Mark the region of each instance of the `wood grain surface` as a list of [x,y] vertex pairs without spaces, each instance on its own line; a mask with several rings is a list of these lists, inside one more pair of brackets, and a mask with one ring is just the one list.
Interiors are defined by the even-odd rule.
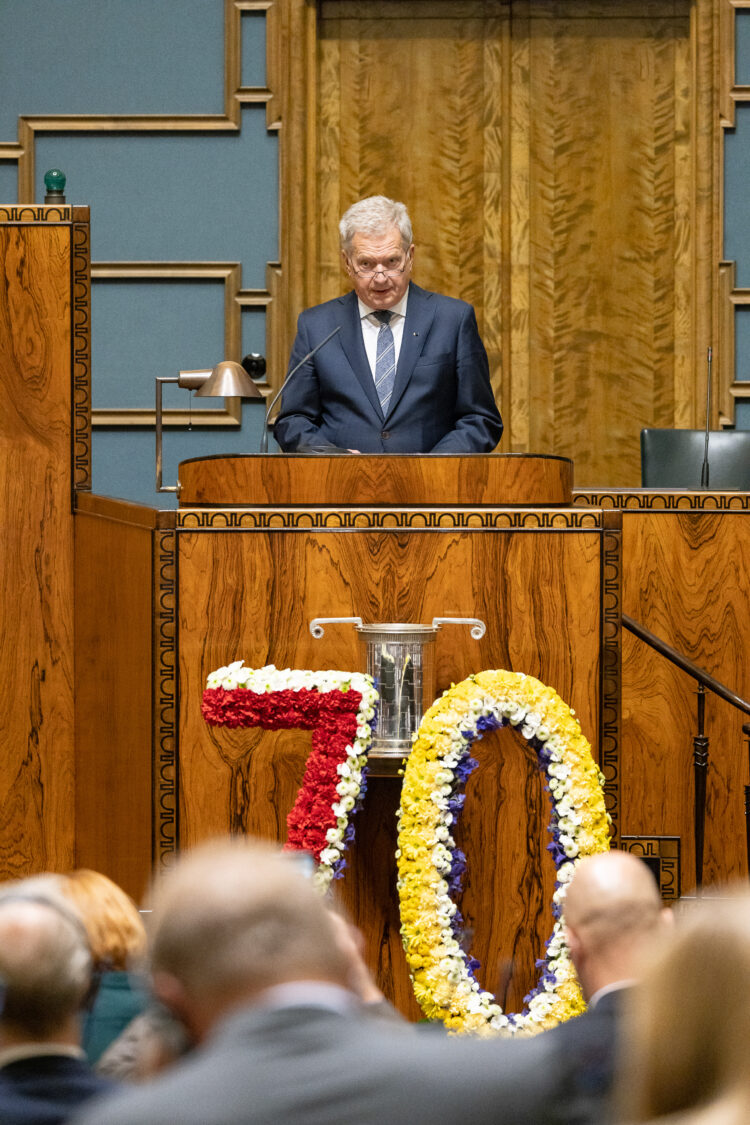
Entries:
[[[575,458],[579,485],[637,485],[639,477],[638,433],[646,425],[688,426],[701,419],[705,394],[705,350],[716,315],[720,234],[717,64],[719,7],[714,0],[618,0],[609,4],[593,0],[472,0],[386,3],[382,0],[323,0],[316,22],[301,0],[290,5],[288,63],[282,77],[286,114],[282,131],[282,276],[288,333],[301,307],[336,295],[348,286],[338,256],[337,222],[345,208],[362,196],[381,192],[408,203],[416,232],[415,282],[473,302],[488,352],[496,394],[506,425],[501,450],[547,452]],[[719,377],[727,387],[734,374],[723,369]]]
[[[746,699],[750,699],[747,641],[750,631],[750,513],[625,511],[623,515],[623,610]],[[631,634],[623,634],[623,688],[622,819],[624,833],[680,836],[682,843],[683,890],[691,891],[694,881],[692,739],[696,731],[696,683]],[[747,745],[740,730],[748,717],[711,694],[706,700],[706,731],[710,739],[704,883],[722,883],[747,875],[743,786],[749,782]]]
[[0,562],[0,742],[0,879],[47,869],[63,869],[72,865],[74,840],[73,681],[73,533],[71,507],[71,380],[70,227],[65,225],[0,225]]
[[152,870],[152,698],[154,687],[152,664],[152,528],[136,524],[135,506],[106,501],[97,505],[109,515],[95,515],[98,498],[86,497],[84,505],[94,512],[77,511],[75,520],[76,744],[76,865],[104,872],[139,902]]
[[[300,783],[310,743],[306,732],[232,731],[205,725],[199,707],[207,673],[241,656],[248,665],[354,669],[364,666],[357,636],[351,626],[330,626],[321,640],[312,639],[307,625],[314,616],[361,615],[364,620],[430,621],[434,615],[478,616],[487,622],[487,635],[477,643],[464,627],[443,627],[436,646],[437,691],[475,671],[496,666],[527,672],[552,685],[575,708],[593,744],[598,730],[599,578],[599,532],[292,533],[179,532],[179,612],[181,836],[183,847],[229,828],[281,840],[285,835],[285,819]],[[478,746],[481,766],[471,781],[460,836],[470,862],[463,906],[488,987],[497,987],[513,1009],[534,981],[533,963],[550,932],[552,871],[545,854],[547,813],[539,776],[522,741],[502,731]],[[405,1012],[416,1015],[398,935],[394,851],[398,780],[374,777],[361,813],[348,873],[338,891],[367,937],[368,955],[386,991]]]
[[283,504],[315,504],[324,501],[330,505],[363,504],[424,504],[565,505],[571,504],[573,465],[569,460],[529,455],[414,456],[410,455],[308,456],[251,455],[201,458],[180,462],[180,505]]

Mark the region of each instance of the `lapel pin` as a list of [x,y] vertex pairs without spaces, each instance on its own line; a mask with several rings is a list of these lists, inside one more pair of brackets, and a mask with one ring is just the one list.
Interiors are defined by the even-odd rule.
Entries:
[[419,335],[419,333],[415,331],[413,334],[414,337],[418,337]]

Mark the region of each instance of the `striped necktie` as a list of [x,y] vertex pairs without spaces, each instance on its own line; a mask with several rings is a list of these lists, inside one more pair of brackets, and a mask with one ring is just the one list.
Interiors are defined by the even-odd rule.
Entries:
[[395,377],[395,348],[393,334],[389,324],[392,314],[387,310],[375,311],[374,316],[381,322],[377,342],[374,382],[384,416],[386,415],[393,389]]

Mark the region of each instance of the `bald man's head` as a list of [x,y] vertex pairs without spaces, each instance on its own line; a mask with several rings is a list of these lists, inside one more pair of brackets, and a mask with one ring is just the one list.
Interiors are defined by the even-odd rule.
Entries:
[[582,859],[578,864],[565,896],[564,918],[570,952],[585,994],[590,995],[606,985],[633,978],[637,974],[644,947],[652,941],[665,918],[659,891],[652,873],[643,861],[629,853],[614,850]]
[[0,977],[5,991],[0,1030],[18,1040],[40,1041],[57,1037],[78,1014],[90,987],[92,967],[90,951],[83,925],[64,903],[12,894],[0,895]]

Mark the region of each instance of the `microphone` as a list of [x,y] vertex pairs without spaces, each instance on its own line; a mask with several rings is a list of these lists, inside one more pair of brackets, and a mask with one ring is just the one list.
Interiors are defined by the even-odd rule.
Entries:
[[335,335],[341,330],[340,324],[302,358],[289,373],[284,380],[281,387],[274,397],[266,410],[260,446],[260,453],[264,454],[268,452],[269,417],[274,406],[282,393],[296,373],[303,366]]
[[712,371],[712,348],[709,344],[707,351],[707,393],[706,416],[705,433],[704,456],[701,472],[701,488],[709,488],[709,444],[710,422],[711,393]]

